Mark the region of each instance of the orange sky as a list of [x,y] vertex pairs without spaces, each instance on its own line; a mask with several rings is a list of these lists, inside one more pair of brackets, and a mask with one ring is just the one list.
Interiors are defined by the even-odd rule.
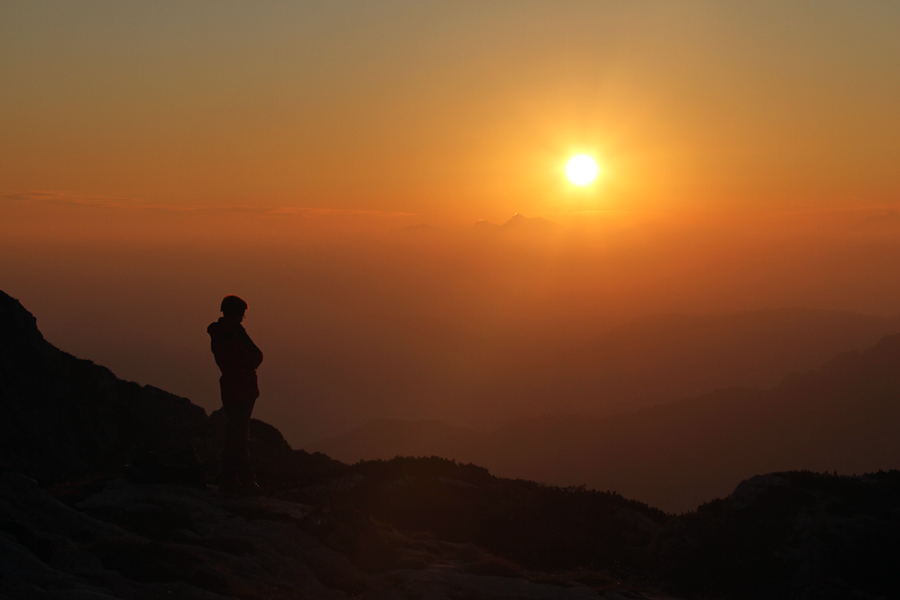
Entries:
[[[650,314],[707,314],[790,307],[852,311],[892,318],[900,313],[900,206],[900,2],[487,2],[395,1],[122,3],[113,1],[43,2],[0,3],[0,287],[33,311],[47,339],[74,354],[108,366],[119,376],[183,394],[212,411],[220,401],[205,331],[225,293],[239,293],[251,303],[247,326],[266,352],[259,416],[278,424],[292,442],[317,439],[383,416],[495,422],[559,407],[554,397],[532,406],[489,403],[495,373],[586,344],[611,326]],[[480,235],[470,227],[481,218],[502,224],[516,212],[558,223],[547,236]],[[604,171],[592,186],[576,189],[563,177],[566,159],[579,152],[594,154]],[[582,411],[608,410],[615,398],[602,398]],[[401,230],[424,222],[443,230]]]
[[[674,211],[739,208],[854,207],[895,203],[900,191],[900,116],[900,6],[890,2],[683,2],[377,2],[198,2],[165,5],[92,1],[5,3],[0,9],[0,188],[5,206],[35,192],[61,194],[70,199],[112,198],[171,207],[269,207],[413,213],[435,224],[467,224],[478,219],[502,220],[515,212],[551,215],[577,210]],[[562,178],[563,161],[574,152],[591,152],[601,163],[605,175],[589,190],[575,190]]]

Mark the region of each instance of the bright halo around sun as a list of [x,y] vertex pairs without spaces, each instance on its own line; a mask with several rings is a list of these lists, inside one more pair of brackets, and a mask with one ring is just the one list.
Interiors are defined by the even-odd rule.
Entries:
[[599,168],[596,162],[591,156],[584,154],[580,154],[571,158],[566,165],[566,173],[569,180],[574,184],[580,186],[584,186],[593,182],[599,173]]

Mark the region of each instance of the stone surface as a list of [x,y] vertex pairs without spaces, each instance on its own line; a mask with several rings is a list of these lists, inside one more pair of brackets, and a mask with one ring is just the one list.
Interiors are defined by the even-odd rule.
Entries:
[[718,594],[736,597],[807,598],[900,598],[900,489],[900,470],[858,476],[840,476],[807,472],[772,473],[751,478],[741,483],[730,497],[701,506],[698,511],[670,521],[658,534],[654,542],[658,570],[675,589],[705,590],[708,595]]
[[113,480],[71,507],[59,502],[23,475],[7,472],[0,475],[0,594],[8,598],[36,599],[103,598],[141,599],[150,598],[212,599],[231,598],[282,600],[305,598],[410,598],[559,599],[584,600],[601,597],[595,589],[581,583],[545,583],[529,579],[534,576],[511,564],[511,576],[472,574],[473,567],[503,562],[470,544],[455,544],[432,539],[414,539],[383,525],[376,531],[394,551],[391,563],[373,568],[323,544],[308,529],[317,512],[312,507],[268,497],[230,497],[215,490],[165,484],[140,484],[121,479]]

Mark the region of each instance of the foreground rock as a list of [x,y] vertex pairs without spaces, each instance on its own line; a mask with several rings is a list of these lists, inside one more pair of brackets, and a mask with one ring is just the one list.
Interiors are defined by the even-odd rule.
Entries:
[[697,511],[671,521],[658,533],[655,542],[656,571],[669,588],[709,597],[842,599],[847,598],[900,598],[900,470],[854,477],[802,472],[787,472],[756,476],[740,484],[731,496],[702,505]]
[[[534,576],[469,544],[453,544],[429,536],[409,537],[385,526],[371,526],[371,539],[355,541],[363,546],[350,554],[340,553],[318,539],[314,532],[322,517],[310,507],[278,499],[225,497],[213,490],[161,484],[140,484],[115,479],[70,507],[49,495],[32,480],[9,471],[0,475],[0,598],[44,599],[103,598],[142,599],[170,598],[206,600],[229,598],[280,600],[307,598],[348,598],[376,599],[409,598],[560,599],[583,600],[601,597],[594,588],[574,582],[542,582],[532,580]],[[507,569],[506,576],[473,574],[486,568]],[[616,592],[609,592],[605,598],[616,598]]]

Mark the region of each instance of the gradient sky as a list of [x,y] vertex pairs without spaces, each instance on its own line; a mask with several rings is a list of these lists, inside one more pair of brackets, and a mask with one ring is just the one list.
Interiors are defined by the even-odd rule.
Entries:
[[[741,208],[853,207],[894,204],[900,195],[900,35],[900,4],[893,2],[466,2],[373,0],[365,2],[84,2],[0,2],[0,190],[5,204],[31,202],[114,204],[133,202],[174,208],[311,209],[413,213],[437,223],[465,223],[484,218],[500,221],[515,212],[549,214],[583,210],[672,211]],[[575,151],[595,154],[605,173],[589,190],[576,190],[563,181],[563,161]]]

